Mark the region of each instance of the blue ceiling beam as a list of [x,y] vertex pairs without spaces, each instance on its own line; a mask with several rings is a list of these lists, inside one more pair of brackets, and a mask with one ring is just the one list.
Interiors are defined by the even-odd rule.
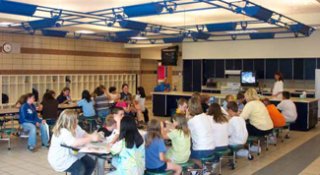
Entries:
[[128,6],[123,8],[123,12],[127,15],[127,17],[131,18],[132,17],[136,17],[148,15],[157,15],[159,14],[163,11],[164,7],[165,6],[159,3],[155,2],[153,3],[141,4],[130,6]]
[[132,37],[136,36],[140,34],[140,31],[132,30],[130,31],[125,31],[117,32],[114,34],[118,37]]
[[144,31],[146,28],[148,24],[146,23],[140,22],[129,20],[121,20],[123,21],[119,21],[119,25],[123,28],[131,29],[135,30]]
[[226,31],[231,31],[235,30],[237,26],[237,22],[229,22],[225,23],[221,23],[209,24],[205,24],[206,27],[209,32],[213,32]]
[[294,24],[296,25],[291,25],[290,28],[290,30],[296,33],[300,33],[304,35],[305,36],[310,36],[311,34],[314,30],[314,29],[310,27],[303,24]]
[[269,21],[272,16],[273,12],[267,9],[260,6],[247,6],[243,8],[243,10],[245,13],[247,15],[266,22]]
[[195,41],[199,40],[197,39],[208,40],[209,39],[211,35],[207,33],[203,32],[192,32],[191,35],[192,39]]
[[184,38],[184,36],[178,36],[178,37],[164,38],[162,39],[164,43],[179,43],[183,42]]
[[275,37],[275,33],[253,33],[249,34],[250,39],[273,39]]
[[8,1],[4,0],[0,0],[0,13],[5,13],[17,15],[32,16],[33,16],[37,8],[37,6],[29,4],[16,2]]

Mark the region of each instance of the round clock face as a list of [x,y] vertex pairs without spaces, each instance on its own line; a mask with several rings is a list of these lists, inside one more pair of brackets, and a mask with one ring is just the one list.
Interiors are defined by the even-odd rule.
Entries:
[[3,44],[3,51],[6,53],[8,53],[12,51],[12,45],[8,43],[4,43],[6,44]]

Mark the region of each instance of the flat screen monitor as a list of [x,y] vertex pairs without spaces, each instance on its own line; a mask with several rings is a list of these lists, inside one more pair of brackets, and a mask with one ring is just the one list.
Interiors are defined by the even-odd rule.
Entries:
[[255,72],[251,71],[242,71],[241,74],[240,78],[241,86],[256,86],[257,84],[256,76]]
[[177,61],[179,53],[179,47],[177,46],[173,47],[166,48],[161,50],[161,55],[162,59],[161,61],[163,66],[175,66],[177,65]]

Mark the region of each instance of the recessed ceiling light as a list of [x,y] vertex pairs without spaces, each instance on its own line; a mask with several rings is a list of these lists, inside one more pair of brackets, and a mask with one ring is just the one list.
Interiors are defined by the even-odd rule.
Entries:
[[15,25],[15,23],[11,22],[0,22],[0,27],[7,27]]
[[79,30],[75,31],[75,33],[84,34],[94,34],[95,32],[94,31],[86,30]]
[[137,36],[133,37],[129,38],[131,39],[138,40],[142,40],[149,39],[147,37]]
[[259,31],[255,30],[237,30],[235,31],[228,31],[225,33],[232,34],[243,34],[252,33],[256,33]]

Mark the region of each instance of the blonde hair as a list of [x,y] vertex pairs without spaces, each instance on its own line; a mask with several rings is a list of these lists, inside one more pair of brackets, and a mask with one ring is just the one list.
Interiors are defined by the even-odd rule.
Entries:
[[173,117],[173,121],[177,122],[179,124],[176,127],[176,129],[183,132],[185,136],[189,136],[190,135],[190,131],[188,127],[187,120],[185,116],[186,115],[179,114],[175,114]]
[[246,100],[248,101],[259,100],[259,97],[256,90],[253,88],[249,88],[245,93],[244,95]]
[[228,100],[231,98],[235,99],[234,98],[234,96],[230,94],[229,94],[225,96],[225,101],[230,102]]
[[77,134],[75,133],[78,120],[77,121],[78,115],[79,114],[75,111],[70,109],[65,109],[60,115],[52,131],[53,131],[53,134],[58,137],[60,135],[61,129],[65,128],[66,129],[71,132],[74,137]]
[[147,148],[150,144],[151,146],[152,141],[157,138],[162,138],[161,133],[161,126],[159,121],[155,119],[152,119],[152,120],[148,122],[147,129],[147,133],[145,141],[147,143],[145,144]]
[[115,122],[114,118],[112,114],[110,114],[106,117],[105,124],[108,128],[109,127],[114,125],[115,123],[116,125],[116,120]]

